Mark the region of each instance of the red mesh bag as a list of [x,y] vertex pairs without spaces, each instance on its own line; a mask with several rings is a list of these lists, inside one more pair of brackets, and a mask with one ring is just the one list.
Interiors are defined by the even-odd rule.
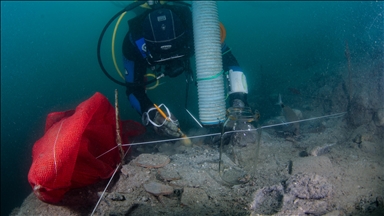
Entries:
[[[97,157],[116,146],[116,141],[115,110],[109,102],[106,97],[99,93],[95,93],[92,97],[78,105],[76,110],[72,110],[63,112],[55,112],[48,114],[46,122],[45,135],[34,144],[32,152],[33,161],[28,176],[28,180],[32,187],[35,194],[40,200],[51,203],[59,202],[67,191],[73,188],[86,186],[94,183],[101,179],[105,179],[110,178],[120,160],[120,156],[117,148],[101,157]],[[129,120],[120,122],[122,130],[123,143],[127,143],[129,137],[141,134],[146,130],[141,124]]]

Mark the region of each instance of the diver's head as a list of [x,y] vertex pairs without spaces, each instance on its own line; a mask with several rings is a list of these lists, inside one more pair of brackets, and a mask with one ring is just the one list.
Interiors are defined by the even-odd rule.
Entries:
[[185,29],[182,21],[177,15],[170,10],[165,8],[161,8],[153,11],[148,14],[144,20],[143,25],[143,35],[146,45],[146,51],[150,56],[152,62],[161,62],[179,58],[183,57],[185,54],[184,48],[187,42],[186,37]]

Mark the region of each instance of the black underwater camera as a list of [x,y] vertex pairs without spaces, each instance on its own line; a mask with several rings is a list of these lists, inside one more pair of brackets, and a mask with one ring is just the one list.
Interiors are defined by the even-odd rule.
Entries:
[[173,59],[175,60],[171,60],[167,65],[166,63],[164,70],[164,74],[170,77],[175,77],[179,75],[185,71],[186,69],[186,62],[181,59]]

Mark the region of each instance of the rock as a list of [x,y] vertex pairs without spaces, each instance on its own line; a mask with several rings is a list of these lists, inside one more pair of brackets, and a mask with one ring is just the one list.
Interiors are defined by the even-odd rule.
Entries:
[[382,144],[381,144],[377,142],[363,141],[359,146],[361,150],[365,152],[373,155],[377,154],[378,155],[382,154]]
[[163,168],[160,168],[158,171],[158,173],[163,180],[167,181],[171,181],[181,179],[181,177],[178,172],[174,169],[172,169],[172,167],[168,165]]
[[225,168],[223,170],[221,174],[221,179],[227,183],[228,184],[233,185],[247,183],[239,180],[246,179],[247,172],[240,168],[241,167],[233,166],[233,167]]
[[384,125],[384,109],[380,109],[374,114],[373,118],[375,125],[379,127],[383,127]]
[[355,209],[356,209],[361,212],[367,214],[372,213],[379,207],[379,203],[377,199],[377,198],[370,196],[363,195],[359,197],[357,202],[355,204]]
[[303,115],[301,111],[297,109],[292,109],[296,115],[299,120],[303,119]]
[[167,156],[159,154],[140,154],[135,160],[135,164],[138,166],[148,168],[158,168],[166,166],[170,161],[170,158]]
[[347,115],[347,119],[349,124],[353,126],[357,127],[364,124],[369,124],[372,120],[373,114],[372,107],[373,105],[370,100],[371,96],[367,95],[367,92],[363,91],[356,94],[355,94],[350,103],[350,109]]
[[185,187],[181,198],[181,202],[182,204],[190,207],[195,206],[205,205],[209,202],[208,197],[204,190],[197,188],[191,188]]
[[332,146],[336,144],[334,143],[330,144],[326,144],[322,146],[317,146],[310,151],[310,154],[313,156],[320,156],[325,154],[329,152]]
[[172,194],[174,190],[173,187],[159,183],[155,182],[150,182],[148,183],[143,185],[146,191],[156,196],[164,195],[168,195]]
[[327,180],[327,179],[319,175],[310,173],[301,173],[290,177],[286,183],[287,187],[286,192],[295,197],[303,199],[321,199],[327,197],[331,194],[332,190],[332,186]]
[[122,181],[117,182],[115,186],[116,191],[121,191],[128,192],[128,193],[136,188],[137,188],[141,187],[143,182],[148,182],[151,178],[151,172],[149,172],[144,168],[134,165],[133,161],[132,161],[128,164],[124,165],[121,169],[122,176],[121,174],[120,177]]
[[355,138],[352,139],[353,142],[359,145],[362,143],[362,135],[361,134],[357,134],[355,137]]
[[323,214],[327,213],[327,202],[319,200],[310,200],[296,199],[294,202],[295,206],[297,206],[297,208],[301,208],[303,210],[306,215],[325,215]]
[[285,187],[283,202],[283,206],[277,215],[323,215],[327,213],[328,203],[324,200],[320,200],[327,197],[332,193],[332,185],[328,183],[327,179],[323,177],[316,174],[304,173],[300,173],[290,177],[286,182]]
[[384,204],[384,200],[382,196],[378,196],[377,198],[376,196],[376,201],[378,206],[383,206]]
[[258,190],[256,192],[254,196],[253,201],[250,206],[250,208],[253,212],[252,213],[262,214],[266,214],[269,215],[277,213],[281,208],[283,204],[283,195],[284,193],[283,186],[279,184],[280,185],[269,186],[271,187],[265,187]]
[[[253,201],[250,205],[251,215],[274,215],[278,216],[283,215],[322,215],[326,213],[328,205],[326,201],[314,199],[313,198],[326,196],[327,194],[313,196],[313,192],[313,188],[319,188],[317,184],[312,187],[307,187],[304,185],[310,185],[305,179],[311,181],[312,177],[314,182],[319,182],[315,180],[323,178],[317,175],[303,174],[293,176],[288,180],[286,193],[284,193],[284,187],[280,184],[268,187],[265,187],[257,190],[254,196]],[[312,192],[302,194],[302,191],[312,191]],[[299,187],[304,186],[304,189]],[[300,190],[296,189],[300,188]]]
[[123,195],[119,193],[110,193],[108,196],[111,200],[116,201],[124,201],[125,199],[124,195]]

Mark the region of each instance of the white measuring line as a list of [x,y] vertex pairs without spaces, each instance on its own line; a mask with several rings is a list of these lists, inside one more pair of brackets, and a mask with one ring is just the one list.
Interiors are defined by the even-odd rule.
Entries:
[[[310,118],[296,121],[282,123],[270,125],[263,126],[261,127],[248,130],[242,130],[230,131],[223,133],[225,134],[237,132],[256,131],[260,129],[269,128],[277,126],[285,125],[290,124],[301,122],[310,121],[325,118],[335,118],[340,117],[346,114],[348,112],[343,112],[339,113],[323,116]],[[172,138],[174,139],[159,140],[146,142],[142,142],[129,144],[122,144],[122,146],[129,146],[139,145],[152,144],[156,143],[165,142],[176,141],[184,139],[182,138]],[[94,208],[91,214],[91,216],[93,216],[103,197],[113,178],[117,171],[120,167],[120,163],[116,168],[107,185],[106,186]],[[221,135],[221,133],[211,133],[213,134],[200,135],[189,137],[191,139],[205,137],[212,136]],[[98,158],[117,148],[117,146],[113,148],[102,154],[95,158]],[[124,158],[127,153],[129,149],[125,152]]]

